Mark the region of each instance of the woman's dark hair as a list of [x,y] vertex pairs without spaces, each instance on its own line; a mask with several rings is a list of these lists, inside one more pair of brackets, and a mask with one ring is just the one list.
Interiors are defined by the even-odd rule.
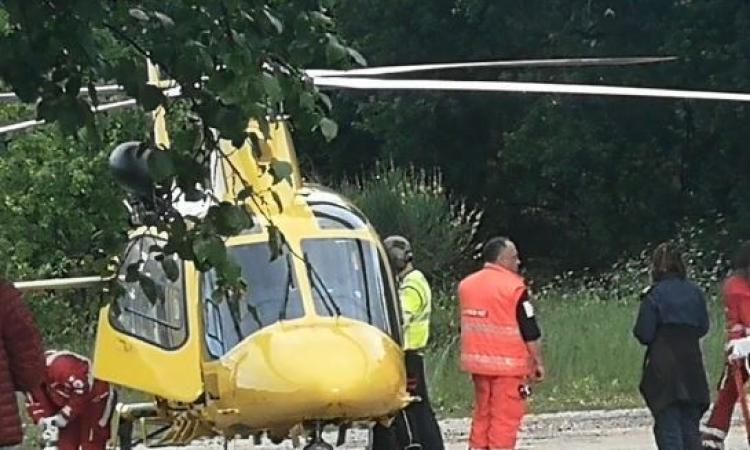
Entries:
[[740,274],[745,278],[750,279],[750,241],[745,241],[740,247],[734,256],[732,260],[732,269],[736,272]]
[[654,250],[652,254],[651,269],[651,277],[654,282],[658,282],[665,278],[669,274],[673,274],[683,279],[686,277],[686,272],[680,251],[671,243],[665,242],[658,245]]

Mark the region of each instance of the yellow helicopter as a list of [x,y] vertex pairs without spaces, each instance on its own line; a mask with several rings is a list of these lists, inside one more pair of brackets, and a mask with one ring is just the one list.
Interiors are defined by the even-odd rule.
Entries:
[[[302,181],[290,134],[283,118],[277,118],[262,138],[237,148],[223,139],[211,168],[212,198],[243,204],[254,219],[253,226],[226,240],[227,249],[241,267],[248,288],[239,304],[253,307],[236,309],[212,295],[218,281],[215,271],[200,272],[192,262],[173,259],[180,273],[173,282],[149,249],[165,238],[144,225],[134,228],[122,257],[122,268],[139,261],[140,271],[150,279],[164,301],[152,303],[139,283],[122,275],[112,280],[95,277],[15,283],[22,290],[92,287],[112,282],[122,285],[122,293],[100,311],[94,354],[94,373],[98,378],[148,394],[153,401],[119,405],[113,422],[118,446],[127,450],[134,444],[133,424],[141,424],[139,443],[181,446],[203,436],[250,437],[265,432],[276,443],[300,430],[309,439],[306,450],[332,449],[322,438],[322,428],[333,423],[343,431],[352,424],[387,420],[413,400],[407,392],[401,337],[401,318],[394,277],[378,235],[362,213],[338,193]],[[346,71],[307,71],[313,82],[319,88],[457,90],[585,94],[750,101],[748,94],[602,86],[511,82],[380,79],[380,75],[464,67],[537,67],[563,65],[633,64],[664,61],[672,58],[597,59],[484,62],[359,69]],[[110,162],[123,179],[143,177],[138,143],[126,143],[114,149]],[[154,141],[160,147],[169,148],[163,108],[154,111]],[[211,203],[176,201],[175,206],[181,214],[201,215]],[[275,183],[268,168],[282,161],[292,170],[286,181]],[[271,228],[280,230],[285,242],[278,257],[271,259]],[[164,90],[176,89],[169,80],[160,80],[156,66],[149,66],[149,81]],[[41,123],[34,121],[0,128],[0,134],[19,131]],[[244,198],[242,192],[249,184],[258,195],[254,200]],[[127,100],[103,106],[100,110],[135,104]],[[250,120],[248,129],[263,135],[257,124]]]

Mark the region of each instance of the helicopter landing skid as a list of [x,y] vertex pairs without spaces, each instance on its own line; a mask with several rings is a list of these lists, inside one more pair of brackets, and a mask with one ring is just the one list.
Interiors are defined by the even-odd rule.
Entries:
[[334,450],[333,446],[327,443],[323,440],[322,435],[323,428],[321,422],[316,422],[315,427],[312,438],[310,443],[303,448],[303,450]]
[[303,450],[334,450],[333,446],[323,441],[319,442],[316,442],[308,444]]

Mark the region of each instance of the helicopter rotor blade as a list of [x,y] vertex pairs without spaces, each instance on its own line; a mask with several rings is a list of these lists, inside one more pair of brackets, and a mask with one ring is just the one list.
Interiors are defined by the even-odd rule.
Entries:
[[313,79],[315,85],[322,88],[358,89],[373,90],[414,90],[457,91],[502,92],[588,95],[622,96],[683,99],[716,100],[750,102],[750,94],[744,93],[648,88],[596,85],[518,82],[486,81],[378,79],[366,78],[336,77],[322,77]]
[[604,66],[619,66],[645,64],[674,61],[679,58],[672,56],[664,57],[638,57],[608,58],[576,58],[554,59],[524,60],[486,61],[463,63],[444,63],[374,67],[346,70],[334,70],[316,69],[304,71],[309,76],[315,78],[319,77],[364,76],[374,76],[438,70],[444,70],[466,68],[533,68],[556,67],[581,67]]

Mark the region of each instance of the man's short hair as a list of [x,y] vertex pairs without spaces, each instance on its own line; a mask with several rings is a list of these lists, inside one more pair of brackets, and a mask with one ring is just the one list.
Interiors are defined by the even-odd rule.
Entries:
[[482,250],[482,257],[484,262],[488,263],[492,263],[496,262],[499,256],[502,252],[508,245],[510,241],[509,238],[502,236],[494,237],[487,240],[484,244]]

